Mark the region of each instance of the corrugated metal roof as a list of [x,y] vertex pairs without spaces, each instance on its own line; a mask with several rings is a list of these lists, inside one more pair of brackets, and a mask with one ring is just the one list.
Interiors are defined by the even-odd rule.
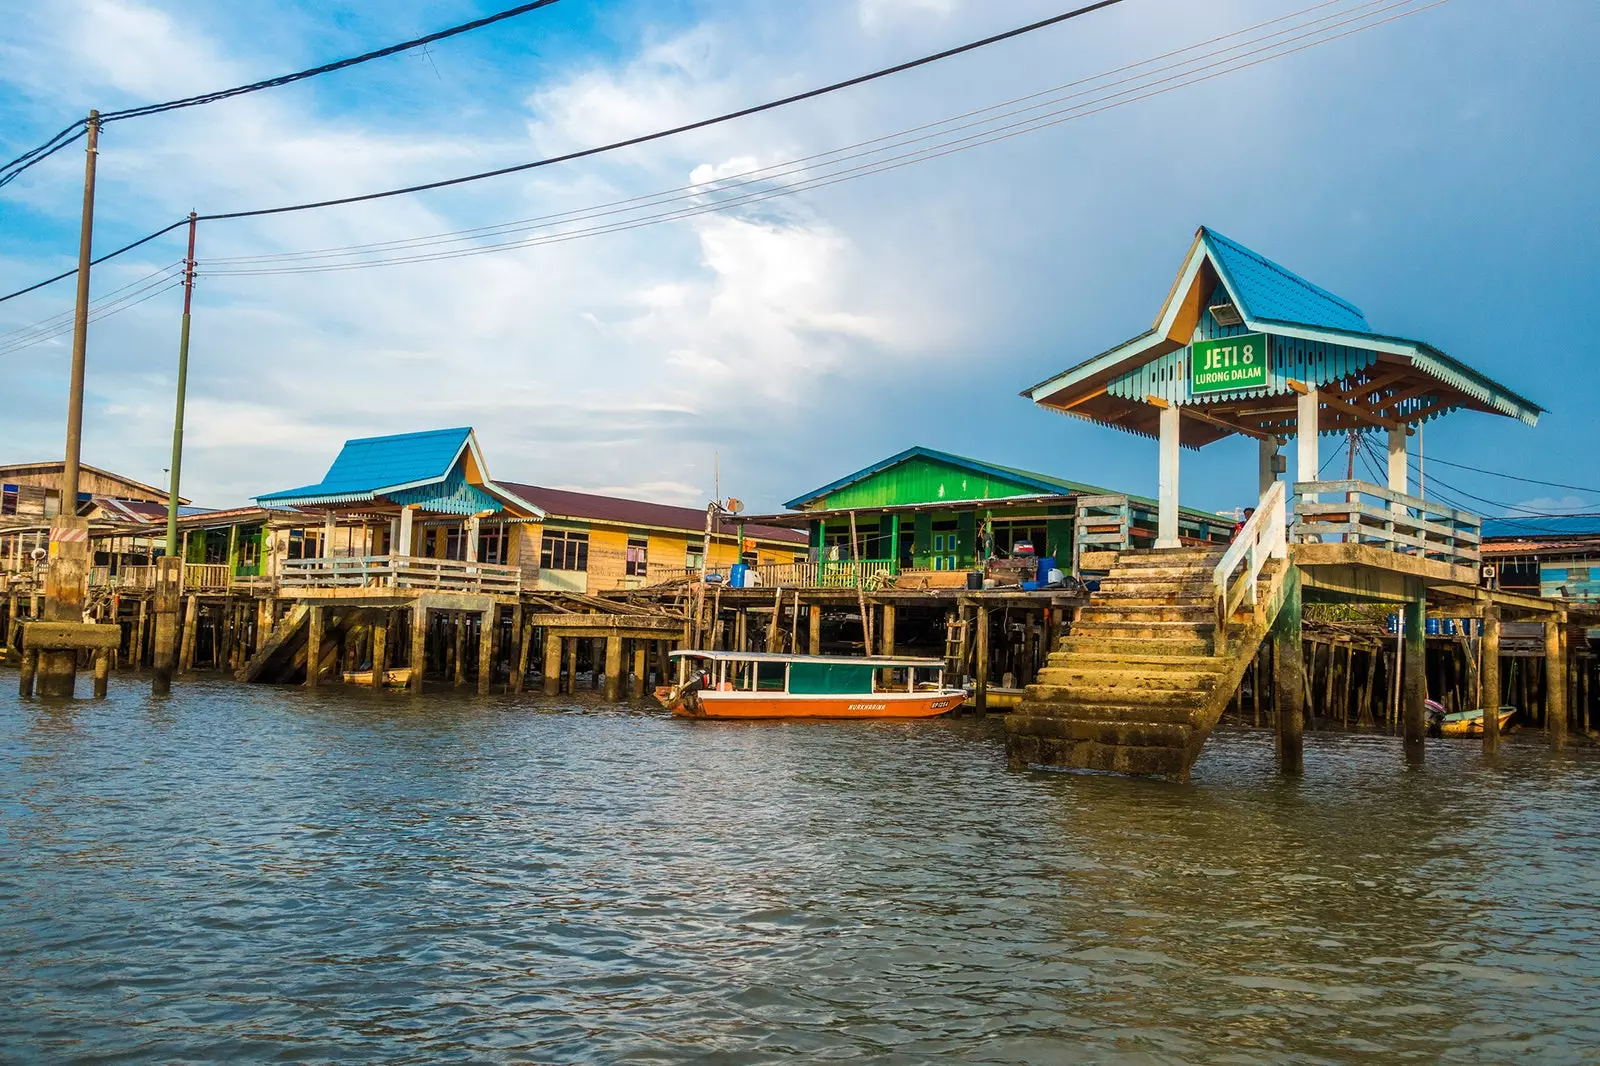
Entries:
[[1579,536],[1600,536],[1600,514],[1483,518],[1482,535],[1486,541],[1491,538],[1508,538],[1520,540],[1534,540],[1547,537],[1560,538]]
[[470,427],[455,428],[355,439],[346,442],[320,483],[258,496],[257,500],[305,500],[340,496],[342,502],[362,498],[386,489],[444,478],[472,432]]
[[1372,331],[1363,312],[1356,306],[1259,254],[1204,226],[1202,234],[1215,264],[1220,267],[1248,317],[1365,333]]
[[[500,482],[500,486],[544,511],[548,517],[578,519],[622,525],[648,526],[689,531],[704,531],[705,510],[518,483]],[[745,536],[804,544],[807,539],[805,534],[784,528],[746,525]],[[733,519],[725,521],[713,532],[736,535],[739,522]]]

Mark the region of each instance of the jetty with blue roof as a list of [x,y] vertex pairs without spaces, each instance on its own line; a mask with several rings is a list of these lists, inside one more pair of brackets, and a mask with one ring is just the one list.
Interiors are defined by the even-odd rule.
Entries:
[[[1359,306],[1228,237],[1202,226],[1149,329],[1022,392],[1046,410],[1158,440],[1158,532],[1150,550],[1126,542],[1112,557],[1108,576],[1007,724],[1014,761],[1186,778],[1205,741],[1266,641],[1273,645],[1280,759],[1288,770],[1299,769],[1303,721],[1302,600],[1391,604],[1404,616],[1403,731],[1408,757],[1421,758],[1425,728],[1424,636],[1429,608],[1485,618],[1485,632],[1496,631],[1500,614],[1543,622],[1558,643],[1567,621],[1564,605],[1488,586],[1481,579],[1482,518],[1411,494],[1407,442],[1421,424],[1463,410],[1537,424],[1542,407],[1429,342],[1375,329]],[[1187,536],[1178,502],[1181,452],[1235,436],[1256,439],[1259,501],[1226,551]],[[1381,433],[1385,440],[1387,484],[1321,480],[1319,440],[1332,433]],[[1565,652],[1550,654],[1553,704],[1559,707]],[[1486,688],[1499,692],[1497,655],[1485,660]],[[1284,447],[1295,439],[1295,479],[1286,484]],[[1565,736],[1565,715],[1551,714],[1547,725],[1556,744]]]

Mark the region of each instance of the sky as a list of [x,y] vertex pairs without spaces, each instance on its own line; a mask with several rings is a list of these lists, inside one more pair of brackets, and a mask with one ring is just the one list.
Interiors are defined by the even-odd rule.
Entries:
[[[1199,225],[1209,225],[1359,305],[1379,332],[1426,340],[1548,408],[1537,427],[1465,411],[1426,426],[1429,491],[1495,515],[1505,508],[1600,511],[1600,429],[1590,410],[1600,379],[1587,337],[1600,265],[1600,5],[1590,0],[1449,0],[1370,30],[1048,128],[792,196],[493,254],[326,273],[223,275],[226,259],[404,239],[587,209],[839,148],[1116,69],[1310,7],[1318,0],[1131,0],[1081,19],[821,99],[604,156],[408,197],[200,227],[182,492],[211,507],[318,480],[345,438],[471,424],[495,478],[697,505],[718,489],[761,511],[915,444],[1146,495],[1156,489],[1156,442],[1036,409],[1018,392],[1148,328]],[[698,0],[563,0],[552,7],[410,53],[223,103],[107,125],[99,159],[95,248],[107,251],[179,218],[349,195],[484,170],[621,139],[811,88],[1059,13],[1063,0],[815,0],[801,5]],[[190,0],[0,0],[0,156],[16,156],[83,114],[214,90],[366,51],[509,6],[497,0],[213,4]],[[169,461],[181,291],[171,288],[90,325],[83,461],[160,483]],[[0,293],[74,265],[84,156],[74,145],[0,190]],[[64,433],[70,336],[0,355],[0,464],[59,457]],[[1182,456],[1183,502],[1216,511],[1254,502],[1255,442],[1234,438]],[[183,256],[178,232],[94,270],[95,296],[154,274]],[[70,310],[73,286],[69,281],[0,305],[0,336]],[[1489,471],[1574,486],[1561,488],[1507,480]],[[1335,0],[1311,18],[1362,4]]]

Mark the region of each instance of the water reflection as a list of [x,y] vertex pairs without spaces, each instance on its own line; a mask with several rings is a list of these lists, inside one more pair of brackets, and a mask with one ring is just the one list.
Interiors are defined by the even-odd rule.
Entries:
[[1237,733],[1215,740],[1188,787],[1102,776],[1007,772],[996,722],[694,724],[589,700],[292,691],[200,682],[155,703],[134,685],[113,685],[111,701],[60,710],[0,697],[0,796],[6,813],[0,863],[0,1044],[17,1060],[82,1057],[142,1063],[299,1057],[339,1061],[769,1061],[795,1055],[901,1061],[1091,1062],[1578,1061],[1600,1042],[1593,989],[1600,972],[1600,852],[1592,814],[1600,763],[1590,752],[1554,760],[1536,743],[1512,743],[1492,767],[1468,744],[1433,744],[1424,769],[1409,773],[1390,739],[1309,737],[1305,778],[1277,779],[1268,738]]

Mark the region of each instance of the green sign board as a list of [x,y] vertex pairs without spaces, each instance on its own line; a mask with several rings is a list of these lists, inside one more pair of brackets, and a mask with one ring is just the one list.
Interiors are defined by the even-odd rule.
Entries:
[[1197,395],[1267,387],[1267,336],[1261,332],[1194,342],[1191,349],[1191,392]]

